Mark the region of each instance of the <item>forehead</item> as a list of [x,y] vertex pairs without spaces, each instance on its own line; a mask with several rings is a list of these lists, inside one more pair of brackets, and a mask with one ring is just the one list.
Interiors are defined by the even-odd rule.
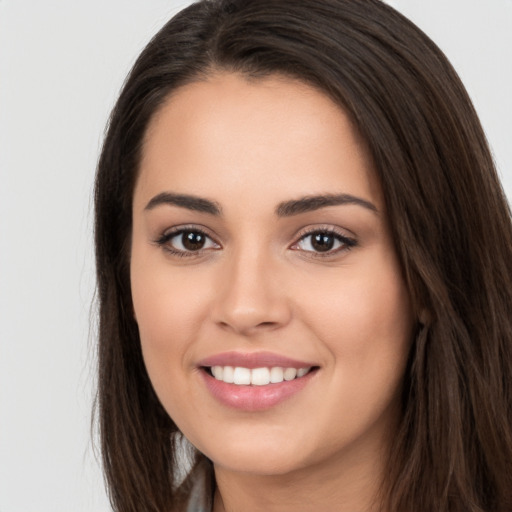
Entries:
[[206,197],[246,200],[247,207],[256,196],[268,198],[269,205],[283,199],[282,195],[297,196],[331,193],[352,193],[381,204],[380,191],[366,146],[346,113],[328,97],[314,88],[297,80],[279,76],[250,80],[238,74],[217,74],[204,81],[195,82],[182,87],[173,93],[153,118],[146,133],[136,194],[147,196],[170,189],[178,193],[192,193]]

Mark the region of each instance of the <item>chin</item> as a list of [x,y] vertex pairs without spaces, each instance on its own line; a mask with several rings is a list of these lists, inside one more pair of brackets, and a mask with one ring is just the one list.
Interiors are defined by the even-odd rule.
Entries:
[[265,456],[260,453],[259,455],[251,454],[243,454],[239,453],[232,456],[223,456],[216,460],[212,459],[214,466],[224,468],[222,469],[240,474],[248,474],[260,476],[283,476],[291,473],[301,468],[302,466],[299,461],[286,455],[281,453],[276,456]]
[[221,439],[216,443],[211,442],[215,439],[210,439],[206,446],[198,446],[201,452],[205,454],[215,465],[229,471],[265,476],[284,475],[298,469],[304,465],[304,451],[297,448],[302,443],[286,441],[281,438],[270,435],[262,436],[255,436],[249,433],[237,439],[227,436]]

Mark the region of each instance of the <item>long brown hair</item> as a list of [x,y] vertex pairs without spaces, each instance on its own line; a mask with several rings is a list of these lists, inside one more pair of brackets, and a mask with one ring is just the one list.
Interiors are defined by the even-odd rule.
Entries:
[[508,512],[512,510],[512,236],[511,217],[484,134],[467,93],[445,56],[418,28],[380,0],[203,0],[186,8],[164,26],[139,57],[124,86],[111,117],[97,171],[95,195],[95,236],[99,306],[99,376],[98,407],[104,468],[113,508],[119,512],[178,510],[186,486],[178,487],[177,429],[156,398],[144,366],[137,327],[132,312],[129,272],[132,197],[145,133],[149,121],[172,91],[190,82],[202,79],[214,70],[225,70],[256,78],[276,73],[294,77],[318,88],[340,105],[352,118],[369,146],[382,187],[397,251],[416,312],[422,312],[417,338],[412,346],[403,388],[403,413],[383,488],[383,508],[396,512]]

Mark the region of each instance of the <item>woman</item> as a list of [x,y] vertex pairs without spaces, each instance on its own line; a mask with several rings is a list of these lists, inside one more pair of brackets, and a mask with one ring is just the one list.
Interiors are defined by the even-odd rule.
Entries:
[[[231,510],[444,511],[512,511],[511,283],[512,237],[510,215],[483,133],[466,92],[445,57],[427,37],[394,10],[377,0],[215,0],[199,2],[183,10],[156,35],[136,62],[112,115],[99,164],[96,185],[96,250],[100,308],[99,411],[105,472],[115,511]],[[183,469],[183,435],[194,445],[192,467]]]

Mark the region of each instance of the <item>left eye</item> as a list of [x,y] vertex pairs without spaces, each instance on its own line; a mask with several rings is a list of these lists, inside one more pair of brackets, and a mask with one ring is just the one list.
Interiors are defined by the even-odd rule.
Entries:
[[217,248],[218,246],[211,238],[201,231],[195,230],[184,230],[177,232],[168,234],[159,242],[163,245],[167,245],[170,250],[181,253],[194,252],[212,248]]
[[325,253],[334,252],[344,247],[348,248],[353,246],[356,243],[352,240],[333,232],[325,231],[316,231],[303,236],[295,245],[294,248],[304,251],[319,253]]

